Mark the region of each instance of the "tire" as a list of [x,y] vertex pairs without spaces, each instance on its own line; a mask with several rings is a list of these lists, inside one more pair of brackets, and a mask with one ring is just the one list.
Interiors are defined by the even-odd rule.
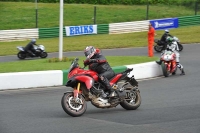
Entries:
[[183,45],[179,43],[178,42],[179,51],[182,51],[183,49]]
[[63,109],[67,114],[71,116],[76,117],[80,116],[84,114],[87,108],[87,104],[83,96],[81,95],[78,96],[80,100],[81,100],[83,104],[82,105],[77,103],[74,103],[73,96],[74,98],[73,92],[68,92],[64,94],[61,100],[61,104]]
[[120,104],[124,109],[129,110],[136,110],[141,104],[141,96],[139,91],[137,90],[132,91],[128,90],[124,90],[127,91],[125,92],[131,94],[129,97],[128,94],[126,99],[121,102],[120,103]]
[[176,75],[176,72],[173,72],[172,75]]
[[162,67],[163,75],[166,77],[170,76],[169,75],[169,71],[168,73],[167,68],[164,62],[162,62],[161,67]]
[[177,67],[173,73],[172,71],[172,75],[176,75]]
[[155,44],[154,49],[156,52],[161,52],[162,51],[162,47],[159,47],[157,44],[156,46]]
[[46,58],[48,56],[47,52],[41,52],[40,57],[42,58]]
[[21,51],[19,53],[18,51],[17,57],[20,59],[25,59],[26,57],[26,53]]

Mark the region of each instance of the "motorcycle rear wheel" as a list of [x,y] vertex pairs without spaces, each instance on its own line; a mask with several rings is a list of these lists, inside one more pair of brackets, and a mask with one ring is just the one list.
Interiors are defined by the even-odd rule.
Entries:
[[48,56],[47,52],[42,52],[40,55],[41,58],[46,58]]
[[126,90],[127,96],[121,103],[120,101],[120,104],[124,109],[129,110],[136,110],[141,104],[141,96],[139,91],[137,90]]
[[163,75],[166,77],[168,77],[170,72],[168,71],[166,66],[164,62],[162,62],[161,67],[162,67]]
[[161,47],[157,45],[155,45],[154,48],[155,51],[160,52],[162,51],[162,47]]
[[26,53],[21,51],[19,53],[18,51],[17,57],[20,59],[25,59],[26,57]]
[[68,92],[64,94],[61,100],[61,104],[63,109],[67,114],[71,116],[76,117],[80,116],[84,114],[87,108],[87,104],[83,96],[81,95],[78,96],[80,101],[83,103],[81,104],[77,103],[74,101],[74,97],[73,92]]
[[179,43],[178,42],[179,51],[182,51],[183,49],[183,45]]

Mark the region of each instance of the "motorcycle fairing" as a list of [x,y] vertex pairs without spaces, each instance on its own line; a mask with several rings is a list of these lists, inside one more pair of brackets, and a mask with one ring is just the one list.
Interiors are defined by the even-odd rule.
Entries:
[[129,69],[129,68],[124,71],[115,75],[110,81],[110,84],[111,86],[120,80],[125,79],[127,77],[127,73],[128,73],[133,70],[133,68]]
[[115,77],[110,80],[110,84],[111,86],[117,82],[122,76],[122,74],[117,74]]
[[16,48],[20,51],[25,51],[24,47],[20,46],[19,46]]
[[94,79],[88,76],[84,75],[80,76],[76,76],[75,79],[76,80],[83,82],[84,82],[88,90],[89,89],[94,85]]
[[72,77],[67,81],[66,86],[69,86],[73,88],[76,87],[78,81],[85,83],[85,84],[88,90],[89,89],[94,85],[94,80],[90,77],[86,75],[80,75],[82,76],[79,75],[77,76]]

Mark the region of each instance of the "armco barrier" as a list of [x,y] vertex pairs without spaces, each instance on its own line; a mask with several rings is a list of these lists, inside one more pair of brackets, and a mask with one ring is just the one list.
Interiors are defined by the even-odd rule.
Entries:
[[148,28],[149,20],[144,20],[146,21],[141,21],[129,22],[117,23],[113,23],[109,24],[109,34],[117,34],[128,33],[137,32],[148,31]]
[[36,28],[34,29],[25,29],[9,30],[0,30],[0,41],[9,41],[22,40],[26,40],[34,38],[38,38],[38,29]]
[[[7,73],[0,73],[0,90],[12,89],[40,87],[57,86],[65,85],[67,78],[68,70],[62,70],[64,71],[59,70],[55,70],[53,71],[41,71],[27,72]],[[155,77],[163,75],[162,74],[161,67],[154,62],[147,62],[149,63],[144,63],[132,65],[128,65],[124,66],[113,67],[113,69],[115,72],[116,73],[124,71],[127,68],[131,68],[135,69],[128,75],[130,76],[134,75],[136,79],[142,79]]]
[[98,24],[97,27],[97,34],[108,34],[109,32],[109,25],[107,24]]
[[200,25],[200,15],[196,15],[194,16],[190,16],[180,17],[178,18],[179,22],[179,27],[185,26],[196,25]]
[[[43,28],[27,29],[7,30],[0,30],[0,41],[8,41],[25,40],[35,38],[50,38],[59,37],[59,27],[54,27],[50,28]],[[144,21],[124,22],[120,23],[100,24],[97,25],[97,34],[121,34],[125,33],[138,32],[147,31],[148,29],[148,24],[150,20],[146,20]],[[200,25],[200,15],[194,15],[196,16],[192,16],[178,17],[178,26],[180,27],[185,26],[196,25]],[[66,37],[66,34],[65,27],[63,27],[63,36]],[[156,25],[163,25],[158,22]],[[155,22],[153,26],[154,26],[155,28]],[[160,19],[162,20],[166,19],[164,18],[165,19]],[[167,27],[162,27],[165,28]]]
[[[39,38],[50,38],[59,37],[59,27],[55,27],[51,28],[39,28]],[[64,27],[63,30],[63,36],[66,36],[66,32]]]

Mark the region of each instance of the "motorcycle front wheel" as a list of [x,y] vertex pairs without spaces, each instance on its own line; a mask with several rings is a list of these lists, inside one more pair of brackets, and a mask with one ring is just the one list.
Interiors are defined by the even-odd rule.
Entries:
[[26,53],[21,51],[19,53],[18,51],[17,57],[20,59],[25,59],[26,57]]
[[41,58],[46,58],[48,56],[47,52],[42,52],[40,55]]
[[68,92],[64,94],[61,100],[61,104],[63,109],[67,114],[71,116],[76,117],[80,116],[84,114],[87,108],[87,104],[83,96],[81,95],[79,95],[77,100],[74,99],[74,97],[73,92]]
[[124,109],[129,110],[136,110],[141,104],[141,96],[139,90],[135,90],[127,89],[125,90],[126,92],[126,98],[121,102],[120,103],[120,104]]
[[163,62],[162,61],[161,68],[162,66],[163,75],[166,77],[168,77],[170,72],[167,70],[167,67],[165,63]]

